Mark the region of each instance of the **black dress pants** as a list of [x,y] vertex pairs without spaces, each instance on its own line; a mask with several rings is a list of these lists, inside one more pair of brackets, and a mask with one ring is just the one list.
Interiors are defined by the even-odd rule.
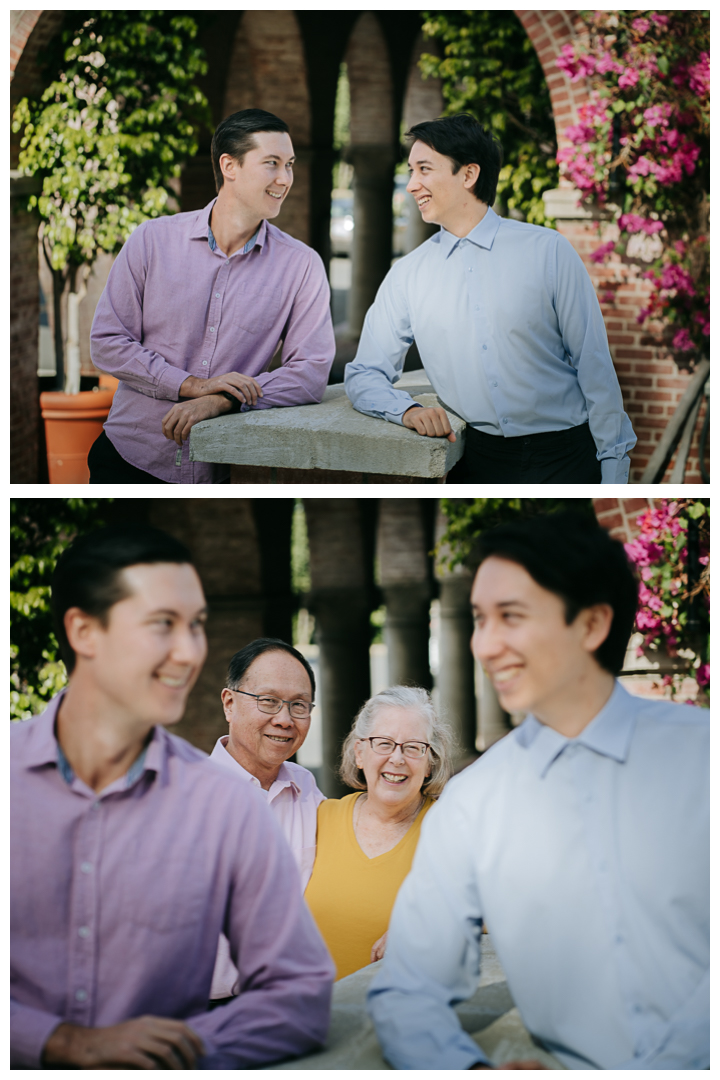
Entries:
[[133,466],[124,460],[103,430],[90,449],[88,456],[88,463],[90,471],[90,483],[130,484],[147,483],[161,484],[165,482],[150,474]]
[[601,466],[596,457],[596,447],[587,423],[569,429],[512,437],[494,436],[467,426],[465,455],[448,474],[446,483],[475,483],[576,484],[601,483]]

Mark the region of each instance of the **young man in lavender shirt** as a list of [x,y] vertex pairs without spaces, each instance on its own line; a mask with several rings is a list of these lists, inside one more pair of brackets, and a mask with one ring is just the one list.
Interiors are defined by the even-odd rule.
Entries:
[[[216,743],[211,758],[243,783],[252,785],[264,798],[274,815],[290,847],[300,872],[301,886],[304,892],[313,868],[316,848],[317,807],[324,799],[310,771],[289,760],[301,747],[309,731],[315,693],[315,678],[311,666],[302,654],[280,639],[262,638],[252,642],[233,656],[229,665],[227,684],[221,696],[230,732]],[[238,972],[232,961],[227,938],[223,935],[220,940],[210,999],[222,1000],[239,993]]]
[[[329,304],[330,292],[322,261],[309,247],[269,224],[279,213],[293,183],[294,152],[286,122],[263,110],[247,109],[227,117],[214,132],[211,154],[218,196],[203,209],[143,222],[131,235],[115,261],[95,314],[91,337],[91,353],[95,366],[121,380],[105,428],[89,453],[90,483],[214,483],[227,481],[230,467],[190,461],[188,438],[194,423],[232,411],[314,403],[322,399],[335,351]],[[282,343],[281,367],[267,370]]]
[[[60,557],[52,585],[58,640],[70,674],[69,686],[40,716],[12,727],[11,1006],[11,1068],[251,1068],[317,1048],[327,1032],[333,965],[303,901],[295,863],[272,813],[250,785],[241,785],[192,746],[163,729],[179,720],[206,656],[205,598],[185,545],[156,530],[128,527],[81,537]],[[220,932],[226,933],[239,974],[240,997],[209,1011],[207,1005]]]

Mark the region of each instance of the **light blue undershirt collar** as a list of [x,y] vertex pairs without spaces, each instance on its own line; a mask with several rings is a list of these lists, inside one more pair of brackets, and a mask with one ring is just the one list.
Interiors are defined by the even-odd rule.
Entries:
[[[262,221],[256,232],[247,242],[240,253],[244,254],[252,250],[257,240],[262,225]],[[213,234],[210,224],[208,224],[208,241],[211,251],[215,252],[217,248],[217,243]]]

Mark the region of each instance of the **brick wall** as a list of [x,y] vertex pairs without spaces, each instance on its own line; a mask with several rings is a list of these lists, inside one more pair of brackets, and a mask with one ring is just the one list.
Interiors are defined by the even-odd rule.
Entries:
[[364,12],[355,25],[349,40],[346,57],[350,87],[350,137],[352,146],[365,145],[393,144],[397,137],[393,123],[393,93],[390,61],[384,36],[376,17],[372,12]]
[[[635,263],[614,255],[610,263],[598,266],[590,261],[589,254],[602,243],[617,237],[618,231],[614,224],[583,220],[557,221],[558,230],[567,237],[582,257],[598,293],[607,330],[610,350],[623,394],[624,406],[632,422],[638,441],[631,455],[630,481],[638,482],[649,459],[692,376],[679,370],[673,358],[637,320],[640,310],[646,303],[650,292],[648,284],[642,277],[648,263],[639,259]],[[702,483],[698,458],[700,433],[706,406],[704,401],[693,438],[685,475],[685,483]],[[667,484],[675,458],[674,454],[662,481]],[[705,465],[709,468],[709,439]]]
[[[617,227],[605,224],[600,238],[599,222],[579,220],[557,220],[558,230],[567,237],[582,257],[598,292],[607,328],[611,353],[619,379],[626,410],[639,440],[631,456],[630,482],[639,482],[643,471],[690,379],[689,375],[679,370],[671,355],[655,341],[646,328],[638,326],[637,317],[649,293],[648,285],[641,277],[648,263],[642,259],[621,261],[619,256],[608,266],[599,267],[589,261],[589,255],[600,243],[617,237]],[[517,11],[517,15],[533,43],[548,83],[559,145],[567,144],[562,131],[578,119],[578,107],[588,98],[588,88],[584,82],[572,83],[554,64],[563,46],[585,33],[578,11]],[[691,446],[685,476],[686,483],[701,483],[698,455],[699,436],[706,409],[704,402]],[[668,482],[675,456],[665,472],[664,482]],[[567,182],[561,179],[561,186],[568,187]]]
[[625,542],[634,538],[639,532],[636,522],[637,516],[655,504],[656,500],[639,498],[625,498],[621,499],[607,498],[600,498],[592,500],[596,516],[601,526],[609,531],[612,536]]

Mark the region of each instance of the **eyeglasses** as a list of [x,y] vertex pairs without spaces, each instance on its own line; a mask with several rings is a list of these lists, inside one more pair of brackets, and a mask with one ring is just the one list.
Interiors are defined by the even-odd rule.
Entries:
[[411,759],[418,759],[423,758],[430,747],[428,743],[415,741],[399,743],[387,738],[381,737],[370,737],[358,739],[358,741],[368,741],[373,751],[378,754],[383,756],[387,756],[393,753],[395,747],[399,747],[402,755]]
[[276,715],[281,711],[283,705],[287,705],[290,716],[296,719],[309,719],[315,704],[299,700],[288,701],[270,696],[261,696],[237,690],[231,692],[250,696],[256,699],[258,709],[265,714]]

